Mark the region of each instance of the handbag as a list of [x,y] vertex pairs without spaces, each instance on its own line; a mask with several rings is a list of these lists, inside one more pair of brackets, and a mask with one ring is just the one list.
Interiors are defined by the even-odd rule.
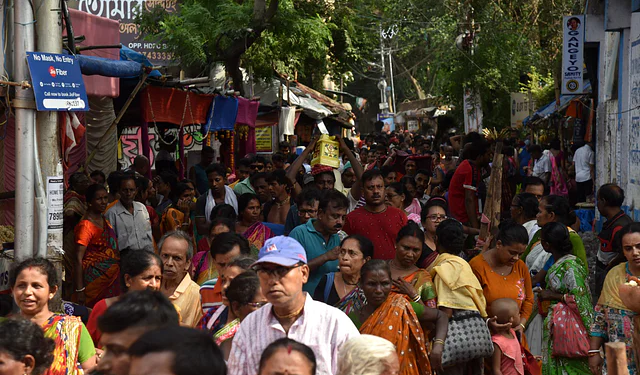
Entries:
[[522,358],[524,367],[524,371],[525,375],[541,375],[542,369],[541,371],[541,366],[537,359],[526,349],[521,345],[522,354]]
[[553,308],[553,318],[550,326],[550,330],[552,345],[552,357],[578,358],[587,357],[590,346],[589,341],[589,337],[583,323],[574,298],[573,296],[567,295],[564,302],[558,302]]
[[454,310],[452,317],[449,320],[448,331],[442,355],[442,363],[443,367],[448,367],[457,364],[467,362],[474,359],[490,357],[493,353],[494,348],[490,332],[485,322],[477,311],[459,310]]

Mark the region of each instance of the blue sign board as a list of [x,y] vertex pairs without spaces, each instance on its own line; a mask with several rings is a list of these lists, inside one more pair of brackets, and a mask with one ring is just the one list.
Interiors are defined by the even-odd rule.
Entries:
[[83,80],[79,64],[75,56],[58,54],[35,52],[27,52],[27,60],[31,75],[37,110],[40,111],[88,111],[89,109],[85,86]]

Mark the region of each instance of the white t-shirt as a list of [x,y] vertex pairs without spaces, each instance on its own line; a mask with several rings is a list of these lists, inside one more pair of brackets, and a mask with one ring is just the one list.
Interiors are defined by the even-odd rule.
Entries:
[[585,143],[585,145],[581,147],[575,152],[574,159],[576,175],[576,182],[585,182],[591,180],[590,167],[595,164],[595,155],[593,151],[589,145]]
[[549,154],[547,150],[545,150],[542,155],[540,159],[534,161],[533,172],[532,171],[533,176],[541,178],[546,173],[551,173],[551,162],[549,158]]

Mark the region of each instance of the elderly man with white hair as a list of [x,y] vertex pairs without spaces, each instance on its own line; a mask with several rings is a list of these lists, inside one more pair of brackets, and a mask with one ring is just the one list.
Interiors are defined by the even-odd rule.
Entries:
[[397,374],[400,369],[399,361],[395,347],[391,342],[378,336],[364,334],[359,336],[352,338],[345,343],[340,350],[338,360],[338,371],[337,375],[372,375]]

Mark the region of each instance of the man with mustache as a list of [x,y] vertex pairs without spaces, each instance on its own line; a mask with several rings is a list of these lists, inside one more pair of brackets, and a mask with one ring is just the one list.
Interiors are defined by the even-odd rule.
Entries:
[[386,206],[384,195],[385,189],[383,176],[379,170],[369,170],[363,174],[362,179],[363,193],[366,204],[359,208],[348,214],[344,226],[344,231],[350,235],[358,234],[367,237],[375,244],[374,259],[378,259],[389,260],[395,258],[395,239],[400,229],[407,224],[407,216],[402,210],[392,207]]
[[309,219],[306,224],[294,228],[289,235],[300,243],[306,251],[310,272],[309,279],[302,289],[308,293],[313,294],[319,281],[325,274],[338,271],[338,259],[340,248],[340,237],[337,233],[342,229],[349,206],[349,202],[345,195],[334,189],[323,192],[318,209],[317,219]]

